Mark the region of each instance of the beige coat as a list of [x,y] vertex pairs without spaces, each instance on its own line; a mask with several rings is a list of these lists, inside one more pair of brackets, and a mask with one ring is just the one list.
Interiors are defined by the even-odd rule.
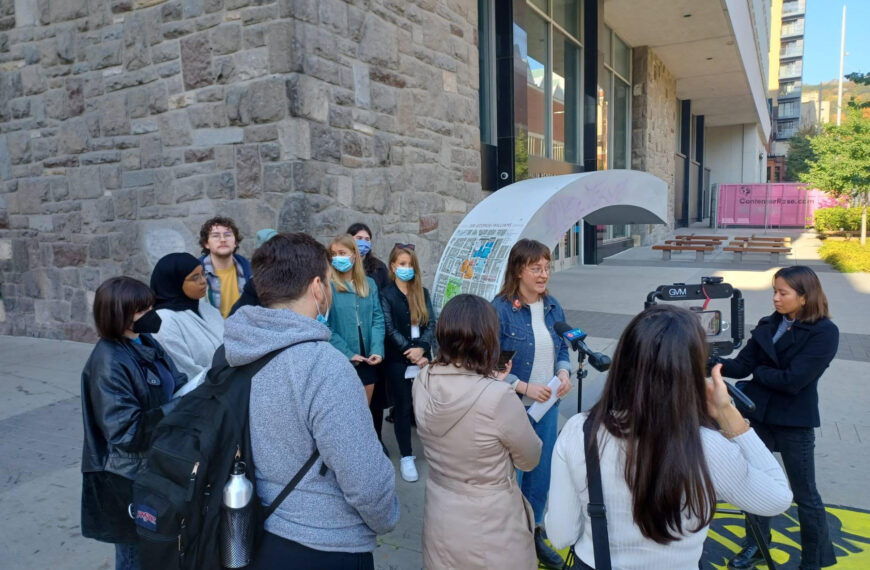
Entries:
[[533,538],[534,516],[516,483],[515,467],[528,472],[539,463],[542,444],[532,428],[521,402],[509,385],[453,366],[434,366],[424,369],[413,383],[413,400],[418,432],[430,470],[426,485],[422,547],[425,569],[537,569]]

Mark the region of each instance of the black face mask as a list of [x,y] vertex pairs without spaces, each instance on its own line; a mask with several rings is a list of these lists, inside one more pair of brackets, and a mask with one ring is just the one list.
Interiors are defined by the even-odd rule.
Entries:
[[162,320],[156,310],[152,309],[145,314],[133,323],[132,331],[135,333],[140,334],[144,333],[153,334],[158,332],[161,326]]

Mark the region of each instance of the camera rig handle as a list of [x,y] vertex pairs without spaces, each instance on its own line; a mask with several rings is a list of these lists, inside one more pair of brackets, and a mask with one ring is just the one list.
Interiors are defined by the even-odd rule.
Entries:
[[668,285],[661,285],[656,290],[649,293],[644,304],[645,309],[660,302],[693,301],[691,300],[705,301],[713,299],[730,299],[731,317],[731,340],[708,343],[711,355],[728,354],[742,345],[744,337],[744,299],[741,291],[724,282],[721,277],[701,277],[701,283],[695,284],[675,283]]

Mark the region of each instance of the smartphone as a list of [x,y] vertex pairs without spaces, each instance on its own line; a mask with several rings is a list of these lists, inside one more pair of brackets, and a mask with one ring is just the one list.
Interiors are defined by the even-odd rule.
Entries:
[[512,350],[501,350],[497,364],[497,370],[502,371],[506,370],[508,362],[512,359],[516,351]]
[[701,311],[697,313],[701,322],[701,324],[707,334],[713,336],[720,334],[722,331],[722,318],[721,311],[717,310],[711,311]]

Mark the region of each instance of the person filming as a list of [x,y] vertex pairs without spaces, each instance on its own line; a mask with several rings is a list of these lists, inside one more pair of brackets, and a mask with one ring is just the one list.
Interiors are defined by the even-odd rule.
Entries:
[[[734,359],[720,359],[723,375],[734,378],[752,376],[751,381],[738,382],[738,386],[756,405],[755,411],[746,414],[759,436],[768,448],[780,453],[797,504],[801,538],[801,569],[826,567],[836,563],[833,547],[829,534],[824,505],[815,485],[814,450],[815,428],[820,426],[817,386],[820,378],[838,352],[839,330],[830,318],[827,300],[817,275],[807,266],[792,266],[781,269],[774,275],[773,292],[774,312],[759,321],[746,345]],[[747,537],[742,550],[729,561],[729,569],[753,568],[762,558],[758,546],[751,537]],[[763,534],[770,541],[770,518],[756,517]]]
[[600,401],[588,412],[573,416],[565,425],[555,444],[546,524],[549,538],[556,549],[572,545],[576,557],[573,568],[592,568],[595,562],[592,524],[588,514],[589,492],[583,427],[586,421],[598,444],[589,444],[599,460],[612,568],[627,569],[654,568],[697,568],[707,531],[715,513],[717,498],[748,512],[771,516],[785,511],[793,499],[781,467],[730,400],[718,364],[713,370],[713,380],[705,379],[707,352],[705,333],[696,315],[682,308],[656,304],[633,318],[620,338]]

